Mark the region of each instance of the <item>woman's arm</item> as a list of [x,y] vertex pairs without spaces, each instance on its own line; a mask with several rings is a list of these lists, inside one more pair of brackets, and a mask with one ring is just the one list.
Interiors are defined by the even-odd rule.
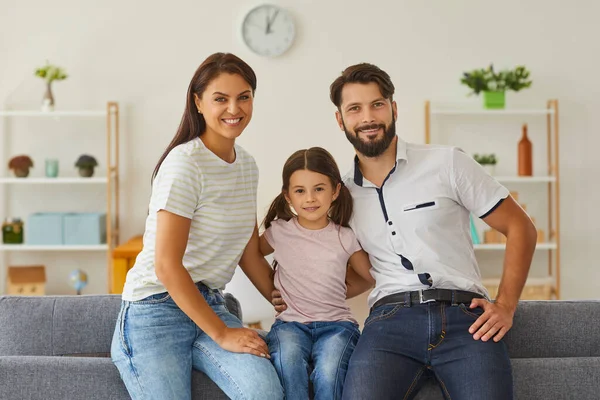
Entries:
[[225,324],[215,313],[198,290],[189,273],[184,267],[182,262],[188,240],[191,223],[189,219],[161,209],[157,214],[157,226],[155,252],[155,268],[157,276],[181,310],[187,315],[210,337],[223,348],[232,352],[249,353],[259,356],[268,356],[268,347],[255,331],[244,328],[228,328]]
[[245,249],[239,262],[240,267],[249,279],[262,295],[266,299],[271,303],[271,294],[274,289],[273,278],[273,271],[264,257],[262,250],[268,252],[269,248],[273,250],[268,244],[265,239],[259,239],[258,230],[258,226],[255,225],[254,231]]
[[374,287],[375,282],[370,273],[371,265],[367,253],[363,250],[359,250],[352,255],[349,260],[349,267],[347,271],[346,277],[347,293],[346,297],[349,299],[363,293],[368,290]]

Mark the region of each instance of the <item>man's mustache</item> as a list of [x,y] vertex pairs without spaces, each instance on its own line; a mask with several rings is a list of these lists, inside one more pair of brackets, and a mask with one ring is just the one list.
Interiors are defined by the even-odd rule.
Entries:
[[356,128],[355,131],[357,132],[367,130],[377,129],[381,129],[385,130],[385,126],[384,124],[380,124],[374,123],[372,124],[364,125]]

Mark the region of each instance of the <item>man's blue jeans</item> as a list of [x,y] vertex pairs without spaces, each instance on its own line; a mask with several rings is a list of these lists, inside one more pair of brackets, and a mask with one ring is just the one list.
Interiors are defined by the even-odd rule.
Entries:
[[[191,380],[192,368],[202,371],[221,388],[228,397],[234,399],[268,399],[279,400],[283,399],[283,391],[275,370],[269,360],[248,354],[230,352],[223,349],[202,331],[174,302],[168,293],[161,293],[136,302],[123,301],[117,321],[111,348],[112,360],[117,367],[129,393],[133,400],[166,399],[191,400]],[[226,309],[224,298],[218,290],[212,290],[198,282],[198,287],[203,296],[214,311],[229,327],[243,327],[241,321]]]
[[373,309],[366,321],[361,337],[351,359],[343,394],[345,400],[386,399],[413,399],[427,377],[435,377],[445,398],[459,400],[513,400],[513,384],[510,360],[504,342],[474,340],[468,330],[471,325],[483,312],[481,308],[469,309],[467,305],[451,305],[447,303],[433,302],[408,306],[400,304],[383,305]]
[[345,321],[337,322],[314,322],[305,324],[296,322],[284,322],[277,320],[273,325],[267,337],[267,341],[272,360],[283,385],[286,400],[309,400],[309,371],[314,393],[314,398],[320,400],[341,399],[342,389],[345,379],[349,360],[359,338],[360,334],[357,324]]

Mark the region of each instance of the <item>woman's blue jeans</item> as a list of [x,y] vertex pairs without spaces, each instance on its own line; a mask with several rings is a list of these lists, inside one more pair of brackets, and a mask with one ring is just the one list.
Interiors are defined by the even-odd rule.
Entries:
[[[168,399],[182,400],[191,399],[191,384],[192,368],[204,372],[230,399],[268,399],[279,400],[283,399],[283,391],[275,370],[269,360],[245,353],[234,353],[223,349],[202,331],[174,302],[168,293],[161,293],[139,301],[123,301],[116,325],[111,348],[112,360],[117,367],[130,395],[133,400]],[[218,290],[212,290],[198,282],[198,288],[207,302],[228,327],[243,327],[241,321],[227,310],[223,296]]]

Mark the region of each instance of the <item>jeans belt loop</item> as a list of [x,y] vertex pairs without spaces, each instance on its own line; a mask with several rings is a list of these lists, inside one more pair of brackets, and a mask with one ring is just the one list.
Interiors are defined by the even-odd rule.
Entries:
[[411,297],[410,292],[406,292],[404,293],[405,301],[404,300],[405,307],[411,307],[412,305]]
[[451,306],[457,306],[457,304],[455,300],[455,293],[456,293],[453,289],[451,292]]

